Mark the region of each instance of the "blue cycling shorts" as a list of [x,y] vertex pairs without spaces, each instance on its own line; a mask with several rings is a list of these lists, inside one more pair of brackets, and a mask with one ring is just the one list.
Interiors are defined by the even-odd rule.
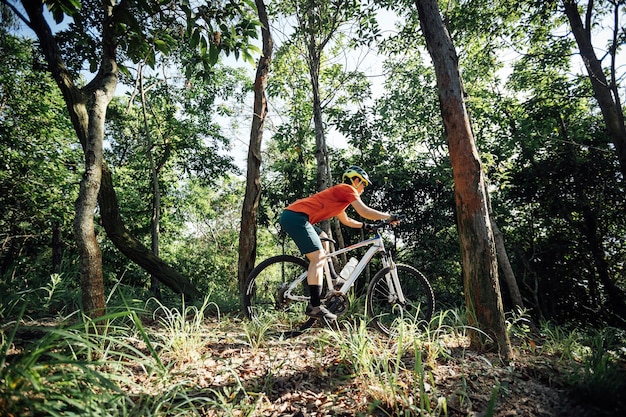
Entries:
[[280,216],[279,223],[284,231],[292,238],[302,253],[306,255],[306,254],[320,250],[324,249],[323,248],[319,235],[323,231],[318,227],[313,225],[309,222],[308,215],[290,210],[284,210]]

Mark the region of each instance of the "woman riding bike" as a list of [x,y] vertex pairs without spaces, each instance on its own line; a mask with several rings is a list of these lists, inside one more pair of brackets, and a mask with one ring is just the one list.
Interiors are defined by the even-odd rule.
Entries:
[[314,225],[322,221],[335,217],[344,225],[353,228],[363,228],[367,224],[348,217],[345,210],[350,204],[359,215],[370,220],[389,220],[398,223],[398,215],[378,211],[367,206],[361,201],[360,196],[364,190],[371,182],[367,173],[361,168],[357,166],[349,166],[343,174],[343,182],[313,195],[296,201],[285,208],[281,215],[279,222],[284,231],[292,238],[300,250],[309,260],[307,275],[307,282],[310,294],[310,300],[306,310],[306,315],[317,319],[324,318],[328,320],[336,320],[336,315],[329,311],[321,302],[323,271],[325,259],[325,254],[320,237],[321,229]]

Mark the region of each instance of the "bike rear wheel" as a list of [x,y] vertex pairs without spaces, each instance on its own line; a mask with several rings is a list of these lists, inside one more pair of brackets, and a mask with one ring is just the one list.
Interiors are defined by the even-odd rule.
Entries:
[[367,312],[372,321],[372,325],[383,334],[390,336],[395,336],[395,329],[401,320],[410,325],[421,327],[427,326],[433,315],[435,300],[433,291],[428,281],[422,273],[409,265],[397,264],[396,268],[400,285],[405,299],[405,303],[400,303],[395,291],[391,287],[392,283],[391,268],[387,267],[381,270],[373,277],[368,290],[367,301]]
[[315,320],[309,318],[305,314],[309,293],[306,278],[291,291],[292,295],[297,296],[300,300],[287,299],[285,292],[290,284],[307,271],[308,263],[304,259],[289,255],[279,255],[265,260],[255,267],[248,277],[244,288],[243,303],[244,312],[247,317],[281,335],[288,336],[295,336],[311,326]]

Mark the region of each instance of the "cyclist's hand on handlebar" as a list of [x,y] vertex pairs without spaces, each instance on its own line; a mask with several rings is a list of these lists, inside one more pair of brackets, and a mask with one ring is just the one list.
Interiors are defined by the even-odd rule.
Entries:
[[376,229],[372,225],[365,222],[362,222],[362,229],[366,232],[374,232],[375,230]]
[[399,224],[402,219],[403,216],[402,216],[398,214],[390,214],[390,216],[388,220],[390,224],[395,225]]

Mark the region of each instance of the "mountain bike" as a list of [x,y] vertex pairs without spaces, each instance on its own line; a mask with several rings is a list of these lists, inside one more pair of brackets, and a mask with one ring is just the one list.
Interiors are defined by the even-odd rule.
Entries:
[[[336,250],[336,242],[331,239],[322,239],[332,245],[331,252],[326,255],[327,261],[324,266],[324,276],[325,292],[323,300],[324,305],[339,318],[349,310],[350,302],[347,294],[375,256],[380,255],[382,267],[372,278],[367,287],[366,298],[366,314],[374,328],[388,336],[394,336],[394,328],[399,320],[407,320],[424,325],[428,323],[432,317],[435,304],[435,297],[431,286],[425,276],[414,267],[403,264],[397,264],[393,261],[391,252],[385,248],[381,232],[390,229],[395,233],[396,228],[387,221],[367,225],[373,236],[355,244]],[[317,320],[304,315],[309,299],[307,277],[308,259],[285,254],[271,257],[263,261],[252,270],[245,284],[243,298],[243,310],[248,319],[261,321],[278,333],[290,336],[298,335],[313,325]],[[369,247],[351,272],[347,274],[343,283],[335,287],[339,275],[335,271],[333,260],[339,262],[338,256],[365,247]]]

